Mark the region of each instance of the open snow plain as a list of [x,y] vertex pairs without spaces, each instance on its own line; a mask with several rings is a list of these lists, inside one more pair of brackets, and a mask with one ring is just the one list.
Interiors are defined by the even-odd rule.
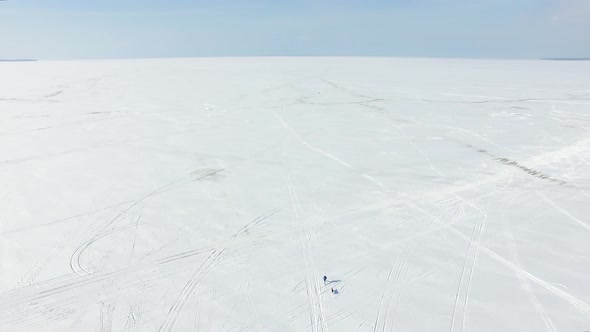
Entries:
[[230,58],[14,63],[0,63],[0,331],[539,331],[590,331],[590,62],[329,58]]

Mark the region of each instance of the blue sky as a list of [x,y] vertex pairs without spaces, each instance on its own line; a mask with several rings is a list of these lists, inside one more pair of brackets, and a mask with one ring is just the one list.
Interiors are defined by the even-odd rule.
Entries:
[[314,0],[192,0],[10,0],[0,3],[0,58],[74,59],[213,56],[308,55],[458,57],[513,58],[564,57],[590,57],[590,0]]

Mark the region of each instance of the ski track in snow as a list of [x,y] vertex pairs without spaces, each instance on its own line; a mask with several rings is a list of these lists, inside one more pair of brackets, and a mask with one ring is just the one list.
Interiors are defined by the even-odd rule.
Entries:
[[[538,314],[540,315],[543,321],[545,326],[548,330],[553,332],[557,331],[553,323],[540,302],[539,301],[532,289],[529,281],[520,274],[516,272],[516,275],[522,287],[525,291]],[[510,226],[506,224],[506,221],[504,213],[503,214],[504,231],[506,238],[510,241],[510,245],[512,253],[512,257],[516,265],[521,265],[520,261],[517,247],[514,238],[513,233],[510,229]]]
[[587,223],[572,215],[571,213],[559,206],[552,200],[542,193],[537,191],[537,194],[542,197],[541,198],[554,207],[555,207],[556,210],[565,215],[571,220],[573,221],[580,226],[586,229],[586,230],[590,230],[590,224]]
[[171,306],[164,322],[158,331],[171,331],[175,323],[182,311],[188,299],[195,291],[199,284],[206,275],[209,270],[223,254],[224,250],[219,251],[215,250],[205,260],[194,273],[184,287],[175,303]]
[[436,222],[447,228],[467,243],[471,243],[493,259],[533,282],[534,282],[570,304],[574,307],[581,313],[590,318],[590,305],[570,294],[532,274],[529,272],[517,266],[513,263],[499,255],[493,251],[479,243],[474,242],[473,240],[451,226],[444,224],[434,215],[430,214]]
[[287,172],[287,180],[289,195],[298,230],[303,256],[305,269],[305,282],[310,314],[310,321],[313,332],[325,331],[325,321],[323,312],[323,308],[321,296],[321,287],[319,286],[314,259],[313,244],[313,234],[307,231],[303,218],[300,203],[292,179],[287,162],[285,160],[286,156],[284,151],[283,158],[284,166]]

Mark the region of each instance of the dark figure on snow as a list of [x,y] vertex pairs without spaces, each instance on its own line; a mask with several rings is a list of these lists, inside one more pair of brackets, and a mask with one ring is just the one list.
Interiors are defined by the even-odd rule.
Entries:
[[327,276],[323,276],[324,285],[325,283],[326,285],[327,280]]

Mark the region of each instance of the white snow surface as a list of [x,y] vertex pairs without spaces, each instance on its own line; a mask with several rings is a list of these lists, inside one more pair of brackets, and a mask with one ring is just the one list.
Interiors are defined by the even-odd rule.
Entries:
[[0,331],[579,331],[590,330],[590,62],[403,59],[380,58],[205,58],[201,59],[171,59],[0,63]]

